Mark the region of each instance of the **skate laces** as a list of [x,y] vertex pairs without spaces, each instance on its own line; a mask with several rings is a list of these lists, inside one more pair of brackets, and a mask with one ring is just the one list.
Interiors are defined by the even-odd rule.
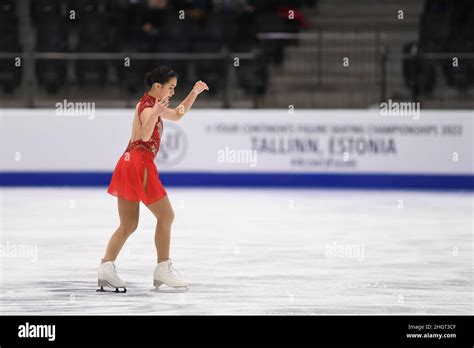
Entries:
[[121,280],[122,279],[118,276],[117,271],[116,265],[114,263],[112,264],[113,266],[115,275],[114,273],[114,275],[115,277]]
[[173,278],[178,279],[174,276],[173,271],[177,273],[181,278],[182,276],[179,271],[175,268],[174,267],[171,261],[169,264],[168,271],[168,272]]

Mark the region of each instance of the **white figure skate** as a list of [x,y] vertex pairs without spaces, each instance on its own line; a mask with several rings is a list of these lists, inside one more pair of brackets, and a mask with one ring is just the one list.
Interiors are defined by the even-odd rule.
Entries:
[[154,277],[153,283],[156,288],[160,287],[163,283],[164,284],[171,287],[178,288],[187,288],[188,283],[181,278],[176,276],[175,272],[180,276],[182,275],[174,268],[170,259],[158,263],[154,272],[153,279]]
[[[126,293],[126,282],[119,278],[116,271],[116,267],[113,261],[108,261],[101,264],[99,268],[98,275],[98,285],[101,288],[96,291],[101,292],[105,292],[104,287],[108,286],[114,288],[116,293]],[[118,289],[124,289],[121,291]]]

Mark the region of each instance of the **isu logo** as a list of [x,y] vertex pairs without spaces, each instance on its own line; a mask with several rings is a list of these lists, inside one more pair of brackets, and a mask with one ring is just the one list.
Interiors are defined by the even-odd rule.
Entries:
[[164,130],[160,145],[160,149],[158,155],[158,160],[159,164],[166,166],[173,166],[177,164],[181,161],[185,154],[187,150],[187,139],[185,134],[180,127],[172,123],[167,123],[164,128]]

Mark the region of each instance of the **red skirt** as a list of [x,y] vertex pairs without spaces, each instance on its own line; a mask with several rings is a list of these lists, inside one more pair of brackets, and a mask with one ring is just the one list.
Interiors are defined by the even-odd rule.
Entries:
[[[112,195],[126,200],[138,202],[141,201],[146,205],[152,204],[167,195],[167,194],[159,178],[159,174],[156,166],[154,162],[154,157],[152,152],[140,149],[132,149],[123,153],[114,170],[107,192]],[[144,190],[145,172],[146,174],[146,191]]]

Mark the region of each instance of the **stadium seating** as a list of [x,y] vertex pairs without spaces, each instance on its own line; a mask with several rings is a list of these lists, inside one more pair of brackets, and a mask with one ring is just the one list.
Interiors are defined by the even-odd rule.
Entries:
[[[23,50],[19,42],[19,34],[18,19],[16,13],[15,0],[0,0],[0,32],[2,33],[0,36],[0,52],[19,53]],[[21,67],[16,66],[17,61],[13,58],[8,58],[0,59],[0,86],[5,93],[11,93],[14,89],[18,87],[21,81]]]
[[[418,85],[422,86],[429,82],[435,80],[436,66],[440,66],[448,86],[463,92],[474,85],[474,59],[459,59],[454,64],[453,59],[457,53],[474,53],[474,3],[468,0],[450,1],[426,0],[419,31],[419,53],[434,53],[451,52],[453,57],[426,60],[422,62],[415,63],[420,58],[405,57],[403,64],[405,81],[407,85]],[[421,89],[429,94],[433,87]]]

